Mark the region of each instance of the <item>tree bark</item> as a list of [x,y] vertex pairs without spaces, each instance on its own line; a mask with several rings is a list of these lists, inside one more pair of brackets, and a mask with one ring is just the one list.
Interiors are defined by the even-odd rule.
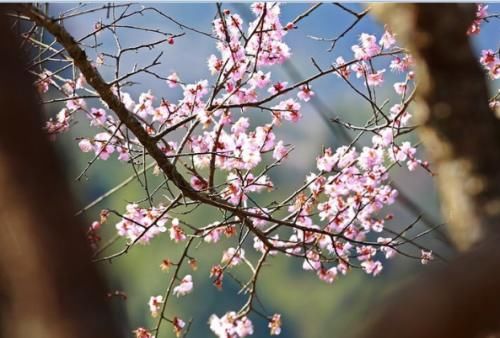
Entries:
[[416,58],[418,83],[416,117],[421,138],[437,170],[437,178],[444,214],[448,221],[450,235],[460,249],[466,249],[480,239],[499,232],[500,226],[500,121],[489,107],[488,102],[489,94],[485,76],[471,47],[466,32],[475,15],[474,5],[470,4],[382,4],[374,7],[374,14],[396,31],[404,46],[409,48]]
[[0,224],[2,231],[0,238],[0,337],[35,337],[40,338],[119,337],[118,331],[105,298],[106,290],[103,281],[96,268],[91,262],[91,253],[85,238],[84,227],[73,215],[75,210],[72,197],[65,179],[60,160],[42,128],[42,113],[35,94],[33,80],[25,70],[19,40],[14,37],[5,14],[7,6],[0,5],[0,37],[3,47],[0,56],[0,104],[2,121],[0,125]]
[[395,31],[403,45],[410,48],[411,53],[416,57],[418,82],[416,117],[420,126],[420,136],[437,170],[437,181],[441,196],[443,212],[448,224],[448,230],[457,247],[465,252],[448,264],[435,267],[410,284],[392,298],[362,336],[373,338],[419,337],[434,338],[450,337],[459,338],[484,337],[499,330],[500,320],[500,250],[498,246],[500,225],[500,122],[488,105],[488,89],[485,77],[472,50],[466,32],[474,17],[474,6],[470,4],[383,4],[374,6],[373,13]]

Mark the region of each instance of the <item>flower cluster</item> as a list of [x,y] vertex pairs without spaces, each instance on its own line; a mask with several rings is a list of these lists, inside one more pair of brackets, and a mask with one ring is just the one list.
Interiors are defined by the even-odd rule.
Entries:
[[148,304],[152,317],[157,317],[159,313],[161,306],[161,305],[163,302],[163,296],[159,295],[157,296],[152,296],[149,301]]
[[[163,149],[166,155],[179,154],[185,145],[192,155],[191,184],[195,190],[216,192],[220,197],[235,206],[246,206],[249,201],[249,194],[273,189],[273,184],[267,175],[253,173],[268,151],[277,163],[282,162],[290,150],[282,141],[277,141],[274,132],[284,121],[297,122],[301,119],[301,104],[291,97],[283,99],[269,108],[272,122],[252,128],[252,121],[246,115],[235,119],[231,107],[236,107],[244,111],[257,102],[260,94],[280,96],[288,91],[286,82],[271,82],[271,73],[259,69],[284,62],[292,54],[282,39],[287,32],[278,21],[279,4],[256,3],[251,7],[258,17],[248,25],[247,36],[243,39],[244,23],[240,16],[227,11],[213,22],[219,55],[210,55],[207,67],[223,81],[211,88],[205,79],[192,84],[184,84],[175,72],[166,78],[169,88],[182,88],[183,97],[176,105],[162,98],[158,107],[151,92],[141,94],[136,104],[127,93],[120,93],[123,102],[138,117],[149,134],[157,135],[171,127],[193,117],[204,127],[200,133],[191,132],[183,146],[171,141],[163,141]],[[388,259],[394,256],[396,243],[389,237],[381,236],[386,218],[380,216],[382,208],[395,202],[398,193],[387,183],[390,166],[404,162],[411,171],[419,165],[426,166],[416,156],[416,149],[407,141],[397,142],[400,131],[407,127],[411,115],[404,104],[395,104],[384,117],[388,123],[374,130],[371,144],[360,149],[353,146],[341,146],[334,151],[327,147],[317,161],[318,173],[312,173],[305,179],[310,196],[300,192],[288,209],[289,215],[284,219],[295,219],[288,239],[282,241],[279,234],[270,235],[265,242],[258,235],[254,236],[254,249],[261,253],[272,256],[281,251],[289,255],[303,257],[303,269],[315,272],[320,280],[331,283],[349,271],[355,258],[366,273],[375,276],[379,274],[383,267],[380,255]],[[384,84],[385,68],[375,69],[370,61],[385,52],[390,56],[390,71],[406,73],[405,81],[393,83],[394,91],[404,99],[413,85],[412,56],[395,50],[395,35],[387,28],[380,39],[364,32],[360,37],[360,43],[352,47],[354,59],[349,64],[341,57],[337,57],[335,65],[337,75],[347,80],[353,72],[357,78],[362,78],[369,90]],[[163,208],[142,209],[135,205],[129,205],[123,219],[116,225],[120,235],[146,243],[157,234],[165,231],[166,215],[161,215]],[[107,127],[107,131],[96,135],[93,140],[80,140],[80,148],[84,151],[93,151],[104,161],[117,149],[122,131],[111,127],[116,125],[103,109],[91,108],[89,115],[92,127]],[[243,337],[254,333],[250,319],[229,312],[221,318],[213,315],[210,320],[210,328],[219,337]],[[225,269],[239,265],[245,258],[245,249],[230,247],[224,251],[220,264],[212,267],[210,275],[215,286],[221,289]],[[205,243],[217,243],[223,234],[230,237],[237,231],[234,225],[226,225],[216,222],[206,226],[202,234]],[[267,233],[274,224],[266,220],[271,212],[266,208],[247,208],[255,216],[248,218],[256,228]],[[173,219],[169,232],[170,238],[177,243],[185,241],[189,235],[177,219]],[[173,290],[173,295],[182,296],[191,292],[193,288],[192,276],[187,274]],[[311,84],[305,83],[297,87],[296,97],[305,103],[315,97]],[[225,183],[216,188],[210,172],[215,170],[227,172]],[[276,314],[269,324],[272,335],[281,333],[281,318]],[[156,314],[163,299],[153,296],[149,304],[152,315]],[[376,242],[369,242],[368,237],[370,233],[380,234]],[[162,263],[162,267],[170,267],[171,263]],[[203,174],[201,169],[208,169],[209,174]],[[207,100],[208,92],[212,90],[211,98]],[[133,150],[133,141],[127,145]]]
[[70,126],[71,113],[68,109],[64,108],[58,112],[55,119],[51,118],[47,121],[44,129],[53,140],[57,134],[65,132],[69,130]]
[[[171,179],[164,182],[170,194],[170,182],[180,193],[178,200],[167,198],[171,204],[142,207],[140,202],[128,204],[116,225],[117,234],[127,240],[127,249],[134,244],[147,244],[163,233],[174,244],[186,246],[181,260],[164,259],[159,268],[164,271],[175,270],[165,295],[152,296],[147,303],[151,315],[170,322],[176,335],[180,335],[186,324],[181,318],[166,319],[162,314],[170,295],[181,297],[193,292],[195,275],[180,272],[187,265],[196,271],[197,261],[189,250],[192,241],[205,245],[225,244],[221,257],[209,270],[214,287],[223,289],[224,276],[233,276],[226,270],[250,268],[253,277],[241,289],[249,298],[247,305],[237,312],[228,312],[219,318],[215,313],[209,320],[210,328],[217,337],[236,338],[252,335],[255,330],[250,319],[257,275],[268,259],[280,254],[298,258],[302,268],[331,285],[354,268],[374,277],[382,272],[385,261],[396,256],[404,239],[385,227],[392,216],[385,210],[396,201],[398,193],[390,184],[389,172],[395,165],[413,171],[420,167],[430,172],[428,164],[417,157],[417,148],[402,136],[412,130],[410,105],[415,87],[412,56],[397,45],[396,35],[386,26],[381,36],[361,32],[349,56],[336,56],[332,65],[306,80],[292,84],[277,78],[273,70],[293,56],[284,38],[296,28],[295,22],[283,25],[280,20],[280,3],[257,2],[250,6],[255,18],[246,24],[239,14],[219,8],[211,36],[216,41],[216,50],[206,61],[213,78],[186,82],[176,73],[155,75],[163,80],[167,93],[142,92],[136,98],[126,92],[122,80],[117,79],[110,88],[135,120],[142,126],[146,141],[126,128],[105,103],[93,107],[82,97],[90,91],[82,74],[61,84],[61,77],[44,70],[35,84],[40,93],[46,93],[52,85],[64,94],[65,106],[55,117],[46,121],[45,129],[52,137],[71,128],[74,114],[83,114],[93,131],[92,135],[77,139],[80,150],[100,160],[116,158],[133,166],[144,163],[148,155],[146,145],[156,145],[172,168],[179,180]],[[316,168],[305,177],[303,185],[283,201],[260,205],[254,195],[275,189],[269,171],[286,161],[293,147],[278,138],[278,128],[300,122],[310,101],[315,102],[316,79],[330,73],[335,81],[345,81],[370,103],[373,114],[365,126],[356,126],[339,120],[335,121],[364,135],[363,142],[324,148],[316,159]],[[170,211],[178,207],[198,206],[204,203],[216,206],[226,217],[210,224],[189,225],[183,218],[184,212]],[[500,61],[498,51],[483,50],[480,61],[492,79],[500,78]],[[476,34],[487,15],[487,6],[479,5],[476,19],[467,34]],[[266,317],[270,335],[281,334],[281,314]],[[378,89],[386,85],[397,103],[379,105]],[[93,223],[88,232],[89,240],[96,249],[100,239],[97,232],[106,219]],[[415,257],[424,265],[433,260],[432,250],[421,250]],[[134,332],[138,338],[151,338],[159,332],[138,328]],[[95,65],[103,65],[105,54],[98,54]],[[500,106],[497,96],[489,103],[495,110]],[[167,35],[166,44],[174,44],[174,36]],[[167,99],[169,93],[177,95],[178,100]],[[253,260],[255,253],[261,257],[255,266]]]
[[152,238],[166,231],[167,216],[164,207],[155,207],[147,209],[141,208],[136,204],[129,204],[126,208],[126,212],[123,216],[121,221],[116,224],[116,228],[118,232],[118,235],[127,238],[132,243],[148,244]]
[[142,327],[140,327],[133,331],[135,335],[136,338],[154,338],[155,336],[148,330]]
[[220,338],[236,338],[245,337],[253,334],[253,325],[251,321],[245,316],[239,318],[235,312],[229,312],[220,318],[215,315],[212,315],[209,320],[210,329]]
[[[338,68],[337,74],[342,77],[348,78],[352,70],[355,74],[357,78],[363,78],[366,86],[373,87],[377,87],[382,85],[384,81],[384,74],[386,69],[375,70],[373,66],[370,62],[371,59],[379,55],[384,51],[390,50],[396,43],[395,35],[387,28],[378,42],[376,36],[365,33],[361,34],[359,39],[360,43],[352,46],[351,48],[354,54],[354,59],[359,61],[351,65],[350,69],[345,65],[345,61],[343,57],[338,57],[334,65]],[[410,55],[402,58],[395,57],[390,66],[391,70],[395,70],[404,71],[408,70],[412,63]]]
[[470,27],[468,28],[467,33],[468,35],[472,35],[479,34],[481,22],[488,16],[488,11],[487,13],[488,6],[483,4],[477,4],[476,17]]
[[271,319],[271,320],[268,325],[268,326],[270,329],[270,334],[273,335],[280,335],[281,331],[281,315],[279,314],[274,314]]
[[500,79],[500,63],[499,52],[494,52],[493,50],[489,49],[487,50],[483,50],[480,58],[480,62],[488,73],[491,79],[496,79],[494,80]]
[[192,277],[191,275],[185,275],[187,276],[183,277],[178,286],[174,287],[173,292],[173,294],[179,296],[183,296],[192,292],[193,288],[193,284]]

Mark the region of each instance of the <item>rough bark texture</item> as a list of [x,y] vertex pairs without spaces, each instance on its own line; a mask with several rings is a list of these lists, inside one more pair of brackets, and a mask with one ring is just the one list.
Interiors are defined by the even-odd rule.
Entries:
[[450,226],[450,234],[459,248],[466,249],[482,237],[486,237],[492,233],[498,233],[500,228],[500,121],[488,106],[488,91],[485,76],[471,48],[468,37],[465,33],[473,19],[475,11],[472,4],[385,4],[374,7],[374,13],[396,31],[400,40],[408,47],[417,59],[417,68],[418,84],[416,117],[422,126],[419,130],[420,136],[436,167],[444,214]]
[[374,6],[374,13],[397,33],[400,41],[411,50],[417,61],[418,88],[416,116],[422,126],[419,130],[421,138],[436,168],[444,215],[447,219],[451,236],[457,246],[465,252],[448,264],[437,267],[409,285],[391,300],[362,337],[376,338],[416,337],[436,338],[448,337],[459,338],[484,337],[500,329],[500,271],[498,267],[500,259],[500,250],[498,246],[500,227],[500,122],[488,106],[488,91],[485,76],[478,63],[465,33],[474,16],[474,6],[470,4],[383,4]]
[[17,47],[21,44],[11,33],[4,11],[8,8],[0,5],[0,37],[3,47],[0,54],[0,105],[1,109],[0,138],[0,226],[2,233],[0,237],[0,337],[35,337],[40,338],[119,337],[104,296],[106,292],[103,282],[90,259],[91,255],[85,239],[84,228],[73,216],[75,208],[59,162],[54,150],[42,128],[42,113],[36,98],[32,79],[27,74],[21,53]]

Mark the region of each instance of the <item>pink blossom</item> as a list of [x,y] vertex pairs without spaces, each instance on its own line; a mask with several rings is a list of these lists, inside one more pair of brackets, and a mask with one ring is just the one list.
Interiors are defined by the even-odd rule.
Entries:
[[375,261],[369,260],[361,263],[361,265],[363,269],[367,274],[372,274],[370,275],[377,276],[381,272],[383,267],[380,261]]
[[[121,91],[120,92],[120,98],[121,100],[125,106],[129,111],[133,111],[135,107],[136,103],[135,102],[128,93]],[[115,94],[116,95],[117,95],[116,88],[117,87],[113,87],[112,89]]]
[[426,264],[433,260],[434,258],[432,251],[421,250],[421,264]]
[[175,316],[172,321],[174,333],[175,333],[177,337],[179,337],[183,328],[185,327],[186,323],[180,318],[176,316]]
[[83,138],[85,139],[80,140],[80,141],[78,144],[79,147],[82,152],[86,152],[85,153],[90,151],[93,150],[93,146],[89,139]]
[[417,150],[413,147],[412,147],[410,142],[406,141],[402,143],[401,147],[398,148],[398,151],[396,156],[396,160],[401,161],[405,161],[408,157],[413,158]]
[[212,54],[209,58],[207,62],[208,63],[208,67],[212,75],[216,74],[217,73],[222,70],[224,63],[222,59],[218,59],[215,55]]
[[297,122],[302,116],[300,112],[301,105],[297,102],[296,103],[293,99],[289,99],[285,101],[281,101],[277,106],[272,107],[275,118],[279,119],[284,118],[289,121],[293,122]]
[[179,220],[175,217],[172,221],[172,226],[169,230],[171,240],[173,240],[177,243],[181,241],[183,241],[187,239],[187,237],[184,231],[179,225]]
[[220,222],[215,222],[208,225],[206,226],[211,229],[204,232],[204,241],[208,243],[217,243],[223,234],[224,232],[224,227],[214,227],[220,224]]
[[[266,208],[252,208],[248,209],[248,211],[256,215],[262,216],[264,217],[269,215],[268,213],[268,209]],[[267,224],[266,220],[255,217],[251,217],[252,224],[258,228],[261,229]]]
[[[397,252],[396,251],[396,250],[391,247],[387,245],[388,246],[381,246],[380,249],[381,252],[385,253],[385,258],[388,259],[392,258]],[[386,244],[392,243],[394,241],[390,238],[386,238],[380,237],[377,239],[377,243]]]
[[387,49],[396,44],[395,34],[393,34],[389,29],[388,31],[387,27],[386,25],[385,30],[379,42],[379,44],[383,47],[381,48]]
[[354,57],[359,60],[367,60],[381,52],[381,47],[377,43],[375,36],[364,33],[362,33],[360,37],[361,46],[355,45],[351,48],[354,53]]
[[337,266],[337,271],[341,273],[342,275],[346,275],[346,274],[349,270],[349,266],[344,262],[340,262]]
[[72,80],[67,80],[61,87],[61,88],[65,95],[70,96],[75,94],[76,88],[76,83]]
[[359,164],[361,168],[369,170],[376,166],[381,165],[383,161],[383,157],[384,153],[383,149],[379,148],[375,149],[376,148],[364,147],[362,152],[359,157]]
[[369,59],[369,57],[366,53],[363,48],[358,45],[353,45],[351,48],[354,54],[354,58],[358,60],[365,60]]
[[366,54],[370,57],[371,57],[380,53],[381,49],[377,44],[375,36],[364,33],[362,33],[360,37],[361,44]]
[[366,63],[363,61],[359,62],[357,62],[351,65],[351,70],[355,72],[356,78],[359,78],[364,77],[367,72],[368,67]]
[[251,5],[251,9],[252,11],[256,16],[260,16],[262,13],[264,9],[264,6],[266,6],[266,3],[264,2],[254,2]]
[[123,216],[122,220],[115,225],[119,236],[125,237],[132,243],[148,244],[151,240],[153,238],[166,231],[165,225],[167,216],[164,212],[164,207],[155,207],[148,209],[141,208],[136,204],[128,204],[126,208],[126,212]]
[[395,120],[393,121],[394,127],[398,128],[401,127],[406,126],[410,119],[412,115],[406,110],[402,113],[403,106],[400,104],[396,104],[389,109],[391,113],[390,117]]
[[245,251],[240,248],[238,249],[231,247],[224,251],[221,262],[223,263],[227,263],[229,267],[233,267],[241,263],[245,258]]
[[74,110],[85,109],[86,107],[86,101],[85,103],[84,99],[78,98],[73,98],[71,99],[66,101],[66,107],[70,110]]
[[403,95],[406,91],[407,87],[407,83],[405,82],[395,82],[393,86],[396,93],[400,95]]
[[153,103],[154,97],[151,93],[151,91],[147,91],[149,92],[143,93],[141,94],[139,98],[139,103],[135,105],[133,112],[143,119],[147,119],[148,115],[152,115],[154,114]]
[[208,81],[206,80],[201,80],[194,84],[189,84],[183,87],[184,92],[183,90],[184,99],[188,101],[188,102],[192,102],[200,99],[208,93]]
[[372,141],[373,144],[385,147],[389,146],[393,141],[394,140],[393,129],[391,128],[385,128],[381,130],[380,130],[378,134],[378,135],[373,136]]
[[173,289],[173,294],[177,296],[177,297],[182,296],[183,296],[192,292],[193,286],[192,277],[191,275],[187,275],[181,280],[180,284]]
[[53,76],[52,72],[45,70],[39,75],[40,79],[38,79],[35,83],[35,85],[39,93],[46,93],[49,89],[50,84],[55,84],[51,77]]
[[254,242],[253,247],[256,251],[264,253],[266,250],[266,246],[262,240],[256,236],[254,238]]
[[118,152],[119,156],[118,155],[118,160],[123,161],[129,161],[130,157],[129,149],[125,146],[120,145],[116,147],[116,151]]
[[376,250],[374,247],[366,245],[364,245],[360,247],[356,247],[357,257],[358,260],[361,261],[365,261],[369,260],[376,254]]
[[307,84],[303,86],[302,86],[300,90],[297,94],[297,97],[302,100],[306,102],[308,102],[311,98],[311,97],[315,95],[315,93],[311,90],[309,85]]
[[288,152],[288,149],[284,146],[283,141],[279,141],[275,146],[274,150],[273,151],[273,158],[278,161],[280,161],[287,156]]
[[178,84],[180,80],[177,74],[177,73],[174,72],[168,76],[166,81],[169,87],[172,88],[176,87]]
[[468,29],[467,32],[468,35],[474,35],[479,33],[480,31],[480,26],[483,19],[488,16],[488,14],[487,10],[488,6],[486,5],[481,4],[477,4],[476,18]]
[[163,303],[163,296],[159,295],[157,296],[151,296],[150,300],[149,300],[148,304],[151,314],[153,317],[157,317],[161,308],[161,304]]
[[195,190],[200,191],[205,190],[208,186],[207,182],[199,177],[197,176],[192,176],[190,180],[191,185]]
[[421,163],[420,160],[413,159],[409,159],[407,162],[407,166],[409,171],[414,171],[418,166]]
[[405,72],[406,71],[414,64],[414,60],[412,56],[408,54],[402,58],[397,56],[392,59],[389,67],[390,67],[391,71]]
[[400,147],[392,147],[392,151],[388,152],[391,158],[396,161],[407,161],[408,170],[413,171],[417,167],[420,161],[415,158],[416,148],[412,147],[410,142],[404,141]]
[[320,269],[321,266],[320,257],[318,253],[311,250],[309,250],[306,255],[306,258],[303,263],[302,268],[305,270],[316,270]]
[[230,17],[225,19],[227,20],[227,25],[230,31],[234,32],[235,34],[239,34],[239,33],[242,29],[243,20],[242,19],[238,14],[232,14],[228,16]]
[[[275,136],[273,132],[272,131],[273,126],[268,124],[269,125],[260,126],[255,129],[254,140],[256,144],[257,144],[259,148],[262,148],[262,151],[270,151],[274,146]],[[296,106],[293,107],[296,108]]]
[[271,74],[270,72],[264,73],[260,70],[253,74],[249,82],[250,85],[255,87],[262,88],[266,87],[269,83],[270,82]]
[[481,63],[488,72],[491,79],[499,79],[500,77],[500,60],[496,53],[492,50],[483,50],[482,53],[480,60]]
[[248,319],[249,318],[245,316],[241,318],[241,319],[237,321],[236,326],[236,332],[239,337],[245,337],[253,334],[253,326],[252,322]]
[[76,80],[75,87],[76,89],[80,89],[84,88],[84,87],[87,83],[86,79],[83,74],[84,73],[80,73],[77,79]]
[[140,327],[133,331],[135,335],[136,338],[154,338],[154,337],[151,333],[151,332],[144,328]]
[[107,117],[106,113],[104,109],[99,109],[91,108],[90,115],[91,120],[90,125],[93,126],[103,126],[106,121]]
[[273,315],[270,322],[269,322],[268,326],[270,329],[270,335],[280,335],[281,331],[281,315],[276,313],[276,314]]
[[488,5],[481,4],[477,4],[477,8],[476,17],[479,19],[483,19],[487,17],[488,15],[488,10],[487,12],[488,6]]
[[236,135],[236,136],[242,133],[246,132],[249,126],[249,119],[245,117],[242,117],[236,121],[231,128],[232,133]]
[[336,75],[340,77],[348,78],[350,74],[349,66],[348,68],[345,64],[345,61],[343,57],[339,56],[336,60],[334,64],[334,67],[338,68],[337,69]]
[[331,148],[326,148],[322,157],[317,158],[317,166],[318,170],[328,172],[332,171],[333,168],[337,161],[333,155],[332,152]]
[[377,87],[375,86],[380,86],[383,82],[384,81],[383,74],[385,71],[385,69],[381,70],[376,72],[377,73],[372,73],[367,75],[367,82],[368,86]]
[[235,312],[227,312],[223,317],[219,318],[215,315],[211,315],[209,321],[210,329],[220,338],[236,338],[245,337],[253,334],[253,326],[251,321],[245,316],[238,319]]
[[105,132],[104,133],[100,133],[94,136],[94,148],[95,154],[99,156],[99,158],[103,160],[107,160],[111,154],[115,151],[115,147],[113,145],[111,141],[111,136],[109,133]]
[[495,62],[496,60],[496,54],[493,50],[489,49],[487,50],[482,50],[481,53],[480,62],[484,65],[489,65]]
[[268,89],[268,91],[270,94],[275,95],[280,92],[284,90],[288,84],[288,82],[278,82],[276,83]]
[[322,268],[318,270],[317,274],[320,279],[328,283],[333,283],[335,280],[337,276],[337,268],[335,267],[333,267],[329,269],[324,269]]

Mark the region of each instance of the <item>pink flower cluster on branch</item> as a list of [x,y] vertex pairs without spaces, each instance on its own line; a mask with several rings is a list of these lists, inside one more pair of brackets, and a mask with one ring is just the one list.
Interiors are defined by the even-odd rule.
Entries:
[[[280,4],[259,2],[251,5],[254,18],[247,25],[241,16],[217,5],[217,18],[213,21],[212,34],[181,25],[190,31],[208,36],[215,41],[217,52],[207,57],[207,66],[213,77],[188,83],[176,72],[166,75],[153,71],[160,58],[125,75],[117,72],[114,80],[106,84],[98,75],[97,66],[114,59],[119,70],[123,49],[114,54],[98,54],[93,64],[88,59],[73,61],[81,70],[75,79],[64,79],[55,72],[43,71],[35,84],[42,94],[52,86],[59,89],[66,106],[44,127],[52,137],[71,128],[74,114],[84,115],[94,134],[77,140],[80,151],[94,155],[86,170],[97,160],[108,160],[116,156],[125,165],[130,165],[143,185],[147,198],[140,202],[126,204],[124,213],[111,212],[119,218],[115,226],[119,237],[126,240],[125,250],[105,257],[95,235],[102,222],[92,228],[93,245],[100,260],[113,260],[137,244],[146,245],[157,237],[170,238],[172,245],[185,246],[179,260],[163,259],[160,269],[173,275],[163,295],[152,296],[147,304],[151,315],[158,319],[156,329],[137,328],[136,337],[158,337],[162,322],[169,321],[177,337],[190,327],[178,316],[167,318],[165,310],[171,295],[179,297],[189,295],[195,288],[197,259],[193,255],[191,245],[195,239],[202,245],[224,246],[221,259],[213,263],[208,277],[217,289],[222,290],[231,269],[249,269],[251,277],[242,283],[241,292],[249,298],[239,311],[209,317],[210,330],[219,337],[245,337],[253,334],[252,312],[267,318],[270,335],[280,335],[282,322],[280,314],[262,315],[253,307],[260,270],[277,254],[297,258],[302,267],[326,283],[332,283],[355,268],[375,277],[382,272],[385,262],[400,253],[426,264],[435,258],[432,251],[421,247],[404,233],[388,229],[387,223],[393,216],[386,211],[397,200],[398,192],[390,184],[390,168],[401,166],[413,171],[420,167],[430,172],[428,163],[417,158],[417,148],[403,136],[412,131],[410,107],[416,87],[412,56],[397,45],[396,37],[387,26],[381,36],[361,32],[350,57],[336,56],[328,68],[322,69],[313,61],[317,74],[293,84],[276,77],[275,69],[292,58],[292,52],[286,41],[287,34],[293,34],[301,18],[282,26]],[[305,177],[301,186],[280,202],[262,203],[257,195],[269,196],[276,188],[269,172],[291,158],[292,145],[278,139],[276,130],[292,125],[299,127],[309,101],[314,102],[320,92],[313,81],[333,74],[332,79],[346,83],[372,111],[367,124],[358,126],[336,119],[332,121],[360,134],[351,143],[325,148],[316,159],[316,169]],[[135,97],[125,90],[136,74],[148,74],[164,81],[165,92],[146,91]],[[201,206],[211,207],[221,213],[218,221],[205,224],[187,224],[183,215]],[[499,54],[487,49],[479,60],[494,80],[499,73]],[[68,46],[57,23],[46,24],[39,12],[28,12],[36,21],[57,29],[50,30],[67,51],[72,47],[83,48],[83,40]],[[166,176],[164,182],[154,191],[148,187],[146,162],[153,158],[154,174]],[[380,104],[377,90],[385,85],[396,98],[390,105]],[[147,28],[143,31],[163,34],[163,43],[173,44],[175,38],[182,36]],[[485,7],[480,7],[473,31],[479,32],[479,24],[487,15]],[[170,205],[156,204],[161,187],[173,197],[163,195]],[[169,17],[156,9],[145,7],[132,13],[141,15],[149,11]],[[107,26],[101,23],[88,37],[94,37]],[[417,254],[405,251],[408,242],[418,248]],[[131,16],[126,11],[116,20],[115,25]],[[156,46],[140,44],[129,50]],[[168,100],[169,94],[181,96],[179,100]],[[191,275],[183,271],[187,265],[193,270]],[[138,174],[136,166],[143,166],[143,171]],[[362,146],[357,140],[365,135]]]

